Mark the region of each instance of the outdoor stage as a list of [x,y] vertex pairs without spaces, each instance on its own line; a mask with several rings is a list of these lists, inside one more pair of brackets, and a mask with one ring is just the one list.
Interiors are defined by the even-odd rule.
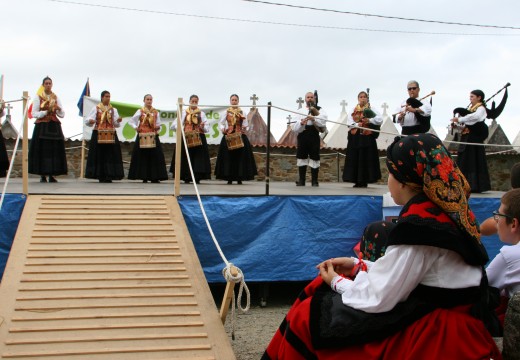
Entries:
[[[371,185],[366,189],[353,188],[351,183],[320,183],[319,187],[296,187],[293,182],[271,182],[267,188],[265,182],[252,181],[239,185],[228,185],[223,181],[203,181],[199,188],[203,204],[215,235],[226,258],[241,269],[249,282],[296,281],[312,279],[316,274],[314,265],[327,258],[345,255],[353,255],[352,248],[360,240],[365,224],[382,219],[384,215],[395,214],[395,208],[383,208],[383,195],[388,192],[386,185]],[[96,181],[59,178],[59,184],[39,183],[35,176],[29,179],[29,194],[79,195],[84,194],[129,195],[173,195],[174,187],[173,180],[154,184],[126,180],[109,184],[101,184]],[[221,272],[224,266],[204,222],[193,185],[181,184],[181,195],[178,200],[208,282],[225,282]],[[13,179],[9,184],[5,203],[1,213],[0,228],[4,229],[0,235],[0,275],[3,269],[10,245],[24,201],[21,179]],[[492,211],[498,209],[503,192],[489,192],[485,194],[474,194],[469,201],[480,222],[491,215]],[[491,259],[495,256],[502,245],[496,236],[482,238]]]

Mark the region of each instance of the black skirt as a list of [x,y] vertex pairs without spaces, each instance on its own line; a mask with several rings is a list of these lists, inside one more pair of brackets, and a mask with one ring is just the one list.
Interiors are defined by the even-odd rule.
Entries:
[[[209,152],[206,137],[203,133],[199,134],[202,145],[196,147],[188,148],[188,152],[190,160],[196,180],[204,180],[211,179],[211,166]],[[181,147],[181,160],[180,179],[186,181],[193,181],[191,175],[184,145],[184,140]],[[169,172],[174,174],[175,168],[176,146],[174,149]]]
[[223,136],[220,145],[215,168],[215,174],[217,179],[232,181],[253,180],[254,176],[258,174],[256,164],[250,143],[246,135],[242,134],[241,137],[244,144],[244,147],[237,149],[229,150],[226,141],[225,136]]
[[120,180],[124,178],[124,172],[120,144],[116,132],[115,137],[115,144],[98,144],[98,131],[94,130],[90,141],[86,167],[86,178],[105,180]]
[[2,134],[1,129],[0,131],[0,177],[6,177],[7,172],[9,168],[9,159],[7,153],[3,135]]
[[[476,193],[487,191],[491,189],[490,180],[487,163],[485,147],[477,145],[465,145],[461,144],[458,151],[457,164],[471,186],[471,192]],[[488,130],[487,126],[484,122],[480,122],[474,125],[468,126],[469,132],[470,133],[462,135],[461,142],[476,143],[483,144],[488,135]]]
[[377,146],[375,133],[368,135],[362,135],[358,128],[357,134],[352,134],[349,130],[345,162],[342,178],[344,182],[352,182],[358,184],[366,184],[375,182],[381,179],[381,173],[379,161],[379,156]]
[[62,175],[67,174],[67,161],[65,151],[65,147],[61,124],[54,121],[44,122],[35,124],[32,137],[29,146],[29,164],[28,168],[29,173],[41,175]]
[[139,179],[152,181],[161,180],[167,180],[168,176],[163,152],[159,137],[160,136],[156,135],[156,147],[152,148],[140,148],[139,141],[139,133],[136,138],[131,157],[130,169],[129,170],[128,179],[133,180]]

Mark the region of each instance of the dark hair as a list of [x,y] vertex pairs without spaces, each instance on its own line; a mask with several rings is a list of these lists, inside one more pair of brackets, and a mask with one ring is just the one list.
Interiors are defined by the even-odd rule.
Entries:
[[42,86],[44,84],[46,80],[50,80],[52,84],[52,82],[53,82],[51,78],[48,76],[46,76],[42,81]]
[[106,94],[110,94],[110,92],[106,90],[105,90],[101,92],[101,100]]
[[514,189],[520,188],[520,162],[518,162],[513,165],[511,169],[510,182],[511,180],[511,187]]
[[363,91],[362,91],[358,93],[357,98],[358,96],[358,99],[361,94],[365,94],[367,97],[368,99],[368,95],[367,92]]
[[[506,210],[506,214],[520,221],[520,189],[512,189],[504,194],[501,199],[501,203],[505,206]],[[512,219],[506,217],[506,223],[509,224],[512,222]]]
[[475,90],[471,91],[471,94],[481,97],[481,101],[484,102],[485,100],[485,95],[483,91],[476,89],[478,90]]
[[154,97],[150,94],[145,94],[143,98],[143,102],[147,96],[149,96],[153,98]]
[[230,96],[230,100],[233,96],[237,97],[238,100],[239,98],[240,97],[236,94],[233,94]]
[[192,95],[191,95],[189,99],[190,101],[194,98],[195,98],[199,99],[198,95],[194,94]]

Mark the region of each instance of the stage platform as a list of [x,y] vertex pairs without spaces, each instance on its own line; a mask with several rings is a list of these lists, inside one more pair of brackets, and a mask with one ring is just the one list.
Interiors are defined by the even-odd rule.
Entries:
[[[227,259],[243,270],[247,281],[261,282],[310,280],[316,273],[313,265],[326,258],[344,255],[352,255],[352,248],[359,240],[366,224],[383,218],[383,195],[388,192],[387,185],[370,185],[365,189],[353,188],[351,183],[322,182],[319,187],[296,187],[294,182],[270,182],[266,197],[266,182],[249,181],[239,185],[227,185],[225,181],[202,181],[198,188],[214,232]],[[59,178],[59,183],[39,183],[39,178],[31,177],[29,184],[29,194],[57,194],[68,195],[101,194],[106,196],[125,195],[173,195],[174,189],[173,179],[156,184],[125,180],[107,184],[101,184],[93,180]],[[178,200],[208,282],[224,282],[221,271],[224,266],[207,230],[196,198],[193,184],[181,184],[181,195]],[[503,192],[488,192],[484,194],[476,194],[471,197],[470,203],[480,222],[490,216],[492,211],[498,209]],[[494,257],[502,245],[497,236],[482,238],[490,257]],[[21,179],[15,179],[9,184],[8,192],[13,194],[22,192]]]

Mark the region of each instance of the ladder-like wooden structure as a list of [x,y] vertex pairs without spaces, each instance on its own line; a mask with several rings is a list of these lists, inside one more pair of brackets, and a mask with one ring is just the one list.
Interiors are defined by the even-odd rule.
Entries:
[[235,359],[234,355],[205,278],[176,199],[170,196],[84,196],[30,195],[25,206],[0,288],[0,359]]

